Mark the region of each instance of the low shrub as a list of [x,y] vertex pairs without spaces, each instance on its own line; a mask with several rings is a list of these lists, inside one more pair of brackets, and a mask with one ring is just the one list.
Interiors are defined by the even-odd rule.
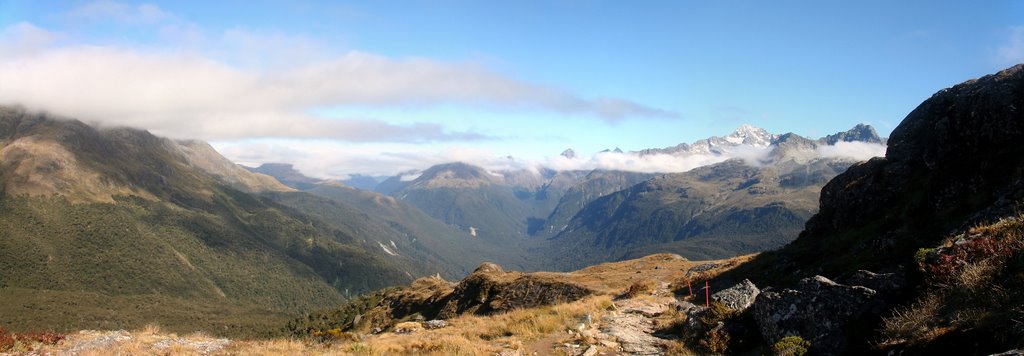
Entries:
[[772,346],[773,353],[778,356],[801,356],[807,353],[811,346],[810,342],[806,341],[798,336],[788,336],[781,339]]

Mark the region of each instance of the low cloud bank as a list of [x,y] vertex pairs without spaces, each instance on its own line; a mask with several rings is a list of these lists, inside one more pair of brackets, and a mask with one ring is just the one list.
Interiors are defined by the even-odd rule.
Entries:
[[881,144],[858,142],[839,142],[834,145],[820,147],[816,150],[819,156],[824,157],[853,159],[859,161],[865,161],[875,157],[881,157],[885,155],[887,146]]
[[[544,167],[560,171],[601,169],[651,173],[676,173],[733,159],[740,159],[752,166],[762,166],[771,158],[772,149],[741,146],[725,151],[722,155],[704,154],[678,156],[667,154],[640,155],[632,152],[603,152],[569,158],[562,156],[554,156],[536,160],[497,156],[487,150],[461,147],[444,149],[437,152],[417,152],[410,147],[390,146],[366,146],[354,147],[325,143],[292,142],[278,145],[260,143],[238,144],[228,143],[214,144],[220,152],[234,161],[248,165],[258,165],[265,162],[283,162],[292,163],[305,174],[322,178],[344,179],[353,174],[362,174],[374,176],[390,176],[402,174],[402,180],[411,180],[418,176],[417,172],[433,165],[454,162],[463,162],[483,167],[489,171],[526,170],[537,172]],[[876,156],[884,156],[885,145],[854,142],[844,142],[836,145],[820,147],[810,154],[822,158],[842,158],[859,161],[864,161]]]

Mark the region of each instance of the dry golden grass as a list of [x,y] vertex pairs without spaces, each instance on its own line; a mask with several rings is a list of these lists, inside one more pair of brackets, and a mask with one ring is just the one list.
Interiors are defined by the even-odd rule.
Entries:
[[[639,292],[634,298],[664,298],[669,296],[654,297],[649,294],[672,282],[688,280],[686,274],[689,269],[710,261],[689,261],[671,254],[657,254],[638,259],[598,265],[569,273],[537,272],[533,276],[554,281],[575,283],[594,290],[597,294],[574,302],[542,307],[515,310],[505,313],[487,316],[465,315],[448,320],[450,327],[405,334],[385,333],[367,337],[359,342],[339,343],[320,351],[359,355],[414,354],[439,355],[491,355],[506,349],[520,350],[527,353],[538,351],[549,354],[556,351],[550,346],[568,341],[571,336],[567,331],[575,327],[584,315],[590,315],[593,320],[599,320],[614,308],[613,297],[621,294],[634,285]],[[421,278],[411,286],[417,298],[433,298],[441,291],[450,291],[450,284]],[[753,255],[712,262],[720,265],[706,274],[713,276],[750,259]],[[668,329],[677,326],[684,316],[666,315],[658,324]],[[518,272],[502,273],[501,277],[512,280],[524,274]],[[250,347],[262,348],[258,343]]]
[[600,264],[569,273],[549,273],[541,272],[537,275],[554,275],[571,282],[579,284],[601,293],[615,294],[624,292],[627,288],[635,283],[647,280],[665,283],[681,281],[685,282],[688,278],[686,273],[690,268],[710,262],[718,264],[717,268],[709,271],[708,276],[713,276],[752,259],[755,255],[748,255],[715,261],[691,261],[672,254],[655,254],[632,260]]
[[[638,285],[646,292],[657,290],[662,291],[665,284],[686,278],[686,271],[690,268],[707,262],[688,261],[673,255],[659,254],[633,260],[599,265],[570,273],[535,273],[537,277],[580,284],[594,290],[598,293],[574,302],[542,307],[522,309],[488,316],[464,315],[448,320],[449,327],[402,334],[388,332],[375,335],[365,335],[353,340],[336,339],[328,343],[296,339],[248,340],[234,340],[212,354],[233,355],[363,355],[369,356],[403,354],[430,355],[492,355],[504,350],[519,350],[526,354],[557,354],[564,351],[552,347],[571,340],[574,336],[567,331],[575,328],[585,315],[590,315],[592,320],[599,320],[614,309],[613,297],[624,292],[632,285]],[[190,346],[174,344],[164,349],[158,349],[153,346],[162,340],[179,339],[178,335],[165,333],[157,325],[148,325],[141,330],[131,332],[131,339],[80,353],[81,355],[140,354],[164,354],[185,355],[198,354],[199,350]],[[442,280],[424,278],[412,283],[410,298],[428,300],[451,291],[452,285]],[[43,352],[66,353],[68,345],[101,336],[101,332],[83,332],[70,335],[68,341]],[[721,266],[711,272],[718,273],[752,257],[745,256],[717,262]],[[680,316],[667,314],[658,320],[658,326],[668,328],[677,323]],[[206,342],[216,340],[201,332],[182,337],[190,341]],[[637,301],[672,297],[668,295],[653,296],[642,293],[634,297]],[[680,344],[668,351],[689,354]],[[508,278],[519,277],[522,273],[507,273]]]
[[937,295],[928,295],[908,307],[895,309],[892,317],[883,319],[882,333],[887,339],[885,343],[909,342],[914,343],[929,340],[938,335],[934,333],[934,325],[938,320],[938,315],[942,302],[941,298]]
[[[449,320],[449,326],[441,329],[426,330],[405,334],[387,333],[366,337],[361,341],[338,342],[331,344],[319,344],[286,339],[243,341],[235,341],[219,353],[233,355],[363,355],[370,356],[404,354],[431,355],[492,355],[504,349],[517,349],[525,352],[540,351],[551,351],[550,344],[563,341],[570,336],[565,332],[574,327],[584,315],[590,314],[595,321],[606,314],[613,305],[610,295],[602,295],[585,298],[575,302],[545,307],[515,310],[507,313],[488,316],[465,315]],[[539,349],[531,349],[531,345],[549,338],[551,343],[534,346]]]

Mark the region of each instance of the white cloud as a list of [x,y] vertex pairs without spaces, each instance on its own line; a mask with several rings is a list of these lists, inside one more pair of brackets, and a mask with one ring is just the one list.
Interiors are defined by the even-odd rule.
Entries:
[[[333,141],[285,140],[271,140],[275,142],[213,142],[212,145],[220,152],[231,160],[244,165],[257,166],[263,163],[276,162],[290,163],[305,174],[321,178],[345,178],[352,174],[363,174],[375,176],[390,176],[405,172],[419,171],[433,165],[459,161],[481,166],[494,170],[513,169],[523,168],[533,163],[516,161],[498,157],[485,150],[465,147],[453,147],[443,148],[436,151],[425,151],[415,145],[400,143],[385,143],[345,144]],[[418,174],[403,174],[404,179],[414,179]]]
[[881,144],[861,142],[838,142],[834,145],[830,146],[822,146],[817,149],[817,153],[822,157],[846,158],[860,161],[865,161],[875,157],[880,157],[885,155],[887,147]]
[[105,0],[99,0],[87,3],[68,12],[65,16],[72,19],[91,21],[115,21],[134,24],[152,24],[167,20],[174,19],[173,15],[163,10],[158,5],[148,4],[133,5],[115,1]]
[[[561,89],[518,80],[492,71],[474,62],[449,62],[423,58],[392,58],[354,50],[333,56],[317,42],[298,36],[231,29],[212,40],[194,25],[179,21],[161,26],[160,35],[178,42],[173,47],[139,49],[116,46],[71,45],[53,46],[53,34],[25,22],[6,29],[0,37],[0,48],[14,55],[0,57],[0,104],[16,104],[103,124],[139,127],[174,137],[213,139],[260,137],[325,138],[355,141],[423,141],[481,139],[482,134],[446,131],[438,124],[424,123],[398,126],[369,118],[332,119],[309,114],[314,109],[358,106],[413,109],[441,105],[460,105],[505,110],[540,110],[596,117],[610,122],[630,117],[673,117],[674,113],[616,98],[584,99]],[[112,2],[96,2],[72,13],[82,18],[157,19],[173,17],[158,8],[134,7]],[[244,58],[265,58],[264,62],[246,63]],[[197,45],[198,50],[180,50],[177,46]]]
[[[290,140],[273,144],[218,142],[213,143],[217,150],[233,161],[252,166],[270,162],[282,162],[291,163],[304,174],[321,178],[346,178],[352,174],[364,174],[374,176],[390,176],[407,172],[417,172],[433,165],[454,162],[463,162],[482,167],[490,171],[523,170],[536,170],[541,167],[562,171],[571,170],[615,170],[652,173],[669,173],[682,172],[732,159],[742,159],[749,164],[759,166],[771,151],[765,148],[741,147],[730,150],[721,155],[703,154],[680,156],[665,154],[640,155],[632,152],[602,152],[589,155],[581,155],[571,159],[558,155],[537,160],[497,156],[488,150],[470,147],[446,147],[433,152],[426,152],[406,144],[371,144],[349,145],[324,141],[314,142]],[[404,174],[403,179],[414,179],[419,174]]]
[[1007,66],[1024,63],[1024,26],[1013,26],[1008,29],[1009,37],[1007,43],[997,49],[997,60],[1001,66]]
[[21,22],[10,26],[0,31],[0,58],[10,58],[33,55],[45,49],[62,36],[61,34],[52,32],[39,28],[28,22]]

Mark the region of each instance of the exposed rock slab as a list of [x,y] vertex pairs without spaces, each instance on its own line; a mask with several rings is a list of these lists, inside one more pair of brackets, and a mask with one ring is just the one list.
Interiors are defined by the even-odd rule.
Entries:
[[760,291],[749,279],[745,279],[740,283],[711,295],[710,299],[720,303],[730,309],[740,312],[747,310],[754,302]]
[[869,310],[876,292],[865,287],[842,285],[821,276],[802,279],[796,289],[785,289],[781,291],[766,290],[759,295],[753,305],[753,314],[764,339],[771,345],[786,336],[799,336],[812,344],[812,351],[821,354],[835,354],[845,343],[843,328],[851,321]]

